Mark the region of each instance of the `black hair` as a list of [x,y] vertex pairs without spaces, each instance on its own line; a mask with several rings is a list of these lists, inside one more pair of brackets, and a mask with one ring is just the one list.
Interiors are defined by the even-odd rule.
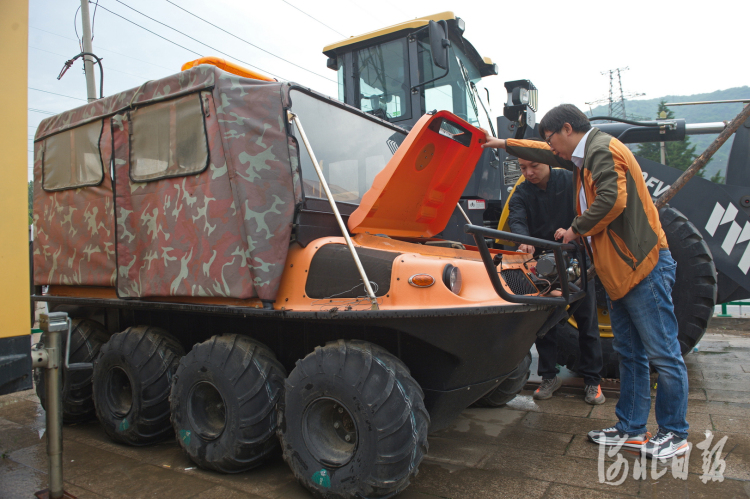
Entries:
[[546,132],[559,132],[567,122],[570,124],[574,132],[581,132],[585,133],[591,129],[591,125],[587,116],[575,106],[571,104],[562,104],[553,108],[547,112],[540,122],[538,128],[540,136],[545,137]]

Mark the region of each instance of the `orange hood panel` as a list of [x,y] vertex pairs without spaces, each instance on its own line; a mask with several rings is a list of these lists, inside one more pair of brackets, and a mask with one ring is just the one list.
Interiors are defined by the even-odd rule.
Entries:
[[481,144],[486,141],[484,133],[448,111],[440,111],[434,114],[426,114],[417,123],[383,170],[377,174],[370,189],[365,193],[359,206],[349,218],[348,227],[352,233],[383,234],[398,237],[431,237],[445,228],[465,188],[482,153]]

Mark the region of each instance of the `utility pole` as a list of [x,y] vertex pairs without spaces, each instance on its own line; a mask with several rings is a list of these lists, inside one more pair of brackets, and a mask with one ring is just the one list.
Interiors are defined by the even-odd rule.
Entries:
[[[83,52],[93,53],[91,41],[91,31],[89,9],[89,4],[88,0],[81,0],[81,13],[83,37]],[[88,103],[97,100],[96,93],[96,87],[93,68],[93,59],[89,56],[84,56],[84,68],[86,80]]]

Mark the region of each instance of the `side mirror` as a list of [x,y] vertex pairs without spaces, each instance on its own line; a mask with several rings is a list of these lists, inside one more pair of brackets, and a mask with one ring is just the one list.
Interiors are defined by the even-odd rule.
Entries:
[[433,62],[436,66],[446,70],[449,68],[449,53],[450,41],[447,35],[447,21],[441,21],[437,22],[433,21],[429,21],[429,32],[430,44]]

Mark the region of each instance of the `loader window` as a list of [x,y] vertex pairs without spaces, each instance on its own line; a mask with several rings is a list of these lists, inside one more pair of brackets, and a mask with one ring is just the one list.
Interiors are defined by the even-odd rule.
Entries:
[[[313,94],[294,89],[290,93],[292,112],[298,115],[335,200],[359,204],[363,194],[370,188],[375,177],[386,165],[406,136],[406,131],[394,126],[388,126],[377,122],[355,111],[347,110]],[[304,195],[308,197],[325,198],[325,193],[321,186],[311,160],[295,127],[293,131],[299,142]]]
[[358,50],[356,58],[358,79],[359,104],[362,111],[390,121],[397,121],[410,118],[410,113],[408,105],[409,86],[407,82],[407,47],[405,39],[399,39],[379,45]]
[[202,94],[193,94],[181,98],[149,105],[135,110],[129,115],[131,136],[130,143],[130,173],[132,181],[139,182],[199,173],[207,167],[209,159],[207,137],[204,118]]
[[[480,98],[475,90],[471,88],[472,84],[477,85],[481,80],[481,73],[464,53],[458,43],[453,43],[449,49],[450,65],[450,71],[447,76],[424,86],[424,111],[439,110],[448,110],[475,126],[480,126],[486,129],[491,129],[488,120],[477,99]],[[444,70],[433,66],[430,45],[426,33],[418,38],[418,56],[420,79],[429,80],[443,74]]]
[[43,150],[43,189],[47,191],[53,191],[99,185],[103,179],[104,172],[99,143],[103,128],[103,121],[100,120],[56,134],[44,139]]

